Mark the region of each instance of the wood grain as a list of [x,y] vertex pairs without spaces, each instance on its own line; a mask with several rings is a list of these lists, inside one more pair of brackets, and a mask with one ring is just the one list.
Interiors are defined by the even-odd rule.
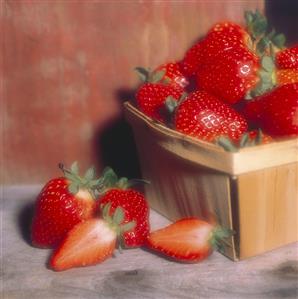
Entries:
[[[224,149],[214,144],[202,141],[198,139],[178,132],[163,125],[153,120],[140,111],[129,102],[125,102],[124,105],[128,121],[131,123],[135,131],[140,130],[143,132],[146,130],[151,132],[150,138],[162,148],[168,151],[173,155],[180,159],[182,158],[191,162],[234,175],[239,175],[248,172],[285,164],[298,162],[298,138],[293,138],[268,144],[240,149],[238,153],[232,153],[224,151]],[[135,140],[142,142],[144,138]]]
[[240,259],[263,252],[298,240],[298,181],[297,170],[298,164],[296,163],[262,170],[263,171],[253,172],[239,176],[238,181],[238,188],[240,236]]
[[187,216],[199,216],[209,220],[211,215],[215,215],[219,224],[235,231],[235,235],[228,240],[225,245],[225,254],[234,260],[246,258],[298,240],[297,228],[298,202],[297,161],[298,157],[297,138],[239,150],[235,153],[228,153],[218,146],[185,135],[168,128],[146,116],[129,103],[125,103],[126,116],[133,129],[138,149],[143,176],[153,184],[146,187],[146,194],[153,208],[165,216],[172,220]]
[[[229,299],[248,299],[297,298],[298,294],[297,285],[298,273],[297,244],[289,245],[260,256],[236,263],[217,253],[212,254],[207,260],[197,264],[181,264],[169,261],[141,249],[127,250],[99,265],[91,267],[72,269],[68,271],[57,273],[47,269],[45,263],[51,251],[34,248],[27,243],[28,229],[33,202],[42,186],[17,186],[12,188],[1,188],[1,203],[2,224],[1,235],[2,244],[1,265],[1,282],[2,286],[0,297],[4,299],[24,299],[28,298],[37,299],[76,299],[122,299],[123,297],[131,299],[187,299],[208,298]],[[169,221],[152,211],[151,216],[152,230],[166,225]]]

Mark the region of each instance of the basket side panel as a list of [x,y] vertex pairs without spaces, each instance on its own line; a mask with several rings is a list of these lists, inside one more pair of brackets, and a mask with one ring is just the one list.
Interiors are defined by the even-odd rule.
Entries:
[[[151,207],[161,214],[173,221],[183,217],[192,216],[197,216],[210,221],[216,216],[218,221],[222,226],[232,228],[230,201],[230,188],[228,175],[226,175],[180,158],[165,150],[155,142],[153,137],[148,129],[144,126],[140,126],[134,127],[134,131],[139,154],[143,178],[148,180],[152,183],[146,186],[146,195]],[[225,245],[225,255],[235,260],[236,256],[234,248],[234,239],[230,238]]]
[[266,169],[241,175],[238,180],[239,211],[240,233],[240,259],[256,255],[278,247],[298,240],[298,224],[297,215],[298,211],[297,168],[297,162],[280,166]]

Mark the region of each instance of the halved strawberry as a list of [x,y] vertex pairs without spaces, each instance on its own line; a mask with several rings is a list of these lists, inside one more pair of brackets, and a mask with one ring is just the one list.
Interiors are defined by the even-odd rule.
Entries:
[[196,218],[184,218],[166,227],[150,233],[146,243],[147,248],[180,262],[197,262],[203,260],[211,254],[214,248],[220,247],[220,240],[230,235],[230,232],[200,219]]
[[[56,250],[53,253],[48,264],[54,271],[61,271],[76,267],[94,265],[102,262],[112,256],[113,253],[117,244],[117,238],[119,238],[123,232],[127,231],[133,228],[134,224],[133,222],[127,223],[125,225],[121,225],[124,217],[123,212],[119,207],[115,212],[113,218],[106,214],[103,219],[95,218],[84,221],[78,224],[69,231],[66,237]],[[105,208],[108,210],[109,206]]]

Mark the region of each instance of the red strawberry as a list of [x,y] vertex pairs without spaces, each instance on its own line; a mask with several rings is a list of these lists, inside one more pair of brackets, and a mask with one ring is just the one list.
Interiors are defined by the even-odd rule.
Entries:
[[286,69],[294,69],[298,70],[298,45],[296,45],[290,48],[287,48],[276,53],[276,61],[279,68]]
[[283,85],[291,83],[297,83],[298,81],[298,69],[279,69],[277,70],[276,71],[276,77],[277,85]]
[[160,81],[165,81],[169,84],[175,87],[185,88],[188,84],[188,80],[187,79],[182,73],[180,64],[175,62],[171,62],[163,64],[154,70],[153,75],[157,73],[157,72],[161,72],[165,74],[163,76]]
[[182,68],[186,74],[196,74],[198,87],[203,89],[224,101],[231,104],[239,102],[242,98],[260,95],[273,88],[275,83],[273,73],[275,68],[272,50],[274,48],[281,48],[285,40],[283,34],[275,34],[275,31],[267,32],[267,19],[257,11],[255,13],[251,12],[246,12],[245,16],[246,20],[246,30],[239,25],[229,22],[223,22],[216,25],[210,30],[205,38],[201,42],[188,52],[182,62]]
[[65,174],[65,177],[56,178],[49,181],[44,187],[38,197],[35,206],[35,213],[32,224],[31,237],[33,245],[40,247],[54,247],[61,241],[69,230],[75,225],[81,221],[92,217],[95,211],[95,203],[93,195],[93,190],[99,181],[94,179],[94,172],[93,168],[87,171],[85,177],[81,178],[78,174],[77,164],[73,163],[71,172],[62,167]]
[[231,107],[204,91],[196,91],[196,92],[189,94],[187,98],[179,104],[175,111],[174,120],[175,128],[182,133],[204,140],[212,142],[216,140],[220,136],[225,136],[233,140],[238,140],[243,133],[247,131],[247,125],[246,120]]
[[117,238],[125,231],[129,230],[133,227],[134,223],[129,223],[125,225],[121,225],[123,218],[123,211],[119,210],[116,210],[113,218],[108,216],[103,219],[94,218],[81,222],[71,229],[64,240],[54,252],[50,260],[49,264],[51,268],[57,271],[62,271],[71,268],[98,264],[112,256],[116,245]]
[[178,101],[182,94],[184,90],[177,82],[182,82],[184,77],[181,77],[179,71],[177,74],[177,67],[171,64],[167,64],[159,67],[160,68],[151,73],[147,70],[139,67],[135,69],[138,71],[141,80],[145,83],[141,85],[136,94],[136,101],[139,108],[147,115],[154,119],[165,123],[167,120],[167,112],[164,108],[164,105],[167,98],[170,97]]
[[202,260],[209,256],[212,252],[214,247],[220,246],[220,239],[227,237],[231,234],[226,230],[224,230],[197,218],[186,218],[177,221],[164,228],[151,232],[147,240],[146,245],[148,248],[175,260],[185,262],[197,262]]
[[[129,181],[124,178],[120,178],[119,181],[113,170],[108,167],[104,172],[103,176],[107,180],[103,183],[107,186],[106,190],[103,190],[104,194],[99,200],[97,205],[101,206],[110,203],[111,205],[110,213],[112,214],[119,207],[123,209],[124,213],[124,219],[123,224],[133,221],[136,223],[134,229],[130,231],[123,234],[123,239],[125,247],[137,247],[142,245],[147,237],[150,229],[149,222],[149,207],[144,195],[137,191],[128,187],[133,183],[133,181]],[[107,183],[107,181],[111,181],[111,183]]]
[[292,84],[287,84],[276,88],[272,91],[258,97],[253,100],[249,101],[244,109],[244,114],[250,122],[262,128],[265,132],[274,137],[291,136],[298,136],[298,83],[294,83]]
[[248,34],[242,27],[237,24],[230,22],[221,22],[214,25],[208,33],[205,39],[201,40],[188,50],[181,62],[181,67],[184,74],[188,76],[195,75],[198,71],[202,65],[212,62],[212,60],[226,51],[233,48],[246,47],[246,46],[250,39]]
[[258,75],[259,65],[258,57],[243,47],[239,47],[223,52],[215,58],[209,63],[200,68],[197,73],[197,85],[201,88],[229,103],[233,104],[245,97],[247,93],[257,85],[259,79]]
[[136,100],[139,107],[141,111],[142,111],[147,115],[154,119],[165,123],[167,119],[166,112],[164,109],[165,102],[167,98],[171,96],[174,99],[178,101],[184,91],[182,89],[178,89],[169,85],[165,85],[160,83],[144,83],[138,90],[136,94]]

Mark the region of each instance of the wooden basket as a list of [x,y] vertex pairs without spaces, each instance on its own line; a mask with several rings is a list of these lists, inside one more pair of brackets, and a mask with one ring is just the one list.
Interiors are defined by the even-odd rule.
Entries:
[[297,138],[243,149],[236,153],[226,152],[219,146],[192,138],[168,128],[146,116],[127,101],[124,105],[126,118],[132,126],[139,154],[143,177],[151,181],[150,185],[146,186],[146,195],[152,208],[173,221],[186,216],[197,216],[208,220],[216,214],[218,222],[223,226],[235,230],[235,235],[226,240],[224,254],[234,260],[247,258],[298,240],[298,228],[297,213],[298,209],[297,170]]

